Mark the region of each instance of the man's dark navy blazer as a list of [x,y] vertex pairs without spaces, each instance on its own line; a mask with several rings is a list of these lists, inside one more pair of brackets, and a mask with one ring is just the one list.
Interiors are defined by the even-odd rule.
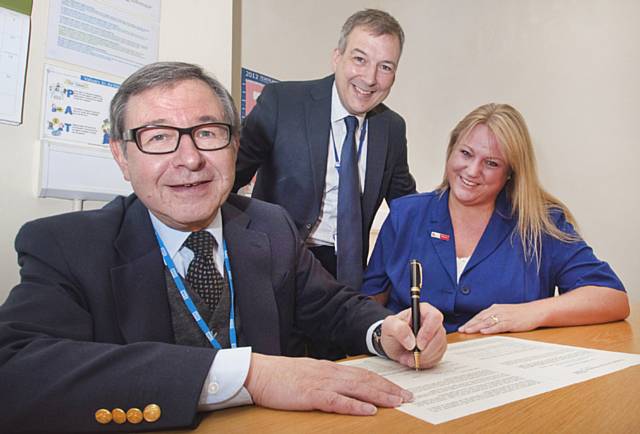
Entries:
[[[333,75],[322,79],[310,81],[273,83],[265,87],[256,105],[244,122],[236,169],[236,180],[234,191],[247,184],[259,169],[253,193],[253,197],[283,206],[292,217],[304,241],[320,216],[325,185],[330,127]],[[406,128],[403,118],[381,103],[367,114],[368,124],[368,141],[365,184],[362,200],[363,230],[363,267],[366,263],[370,230],[376,213],[383,199],[389,202],[395,198],[416,192],[416,185],[407,163]]]
[[[164,267],[147,209],[135,195],[117,198],[100,210],[71,213],[37,220],[26,224],[17,236],[16,244],[21,270],[21,280],[0,308],[0,407],[0,426],[3,432],[25,431],[68,432],[89,432],[114,429],[156,430],[191,426],[198,422],[196,409],[202,386],[216,353],[215,349],[175,345]],[[304,247],[291,220],[281,207],[232,194],[222,208],[224,238],[228,246],[239,314],[243,323],[240,345],[252,345],[253,351],[268,354],[288,354],[293,325],[313,339],[328,337],[351,354],[366,353],[366,328],[391,313],[376,303],[337,283]],[[162,417],[153,424],[102,427],[93,419],[96,409],[143,407],[149,403],[157,403],[162,409]]]

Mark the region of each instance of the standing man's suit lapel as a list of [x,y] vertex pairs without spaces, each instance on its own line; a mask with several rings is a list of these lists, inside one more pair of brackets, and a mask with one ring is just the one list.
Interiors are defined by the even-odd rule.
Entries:
[[[327,164],[327,158],[331,158],[327,149],[330,137],[332,88],[334,80],[333,75],[322,80],[310,90],[311,97],[306,104],[306,124],[314,185],[314,191],[320,201],[324,193]],[[364,190],[362,203],[364,220],[366,221],[368,215],[372,218],[376,211],[377,198],[380,192],[387,158],[389,139],[389,129],[388,120],[382,115],[381,106],[377,106],[367,115],[368,123],[368,135],[366,171]]]
[[312,88],[310,90],[310,97],[305,105],[305,116],[307,135],[314,186],[314,192],[317,198],[318,202],[322,199],[324,192],[326,175],[328,152],[327,152],[330,134],[331,118],[331,92],[334,79],[330,76],[322,80]]
[[384,117],[380,115],[380,105],[371,111],[367,116],[368,122],[367,155],[365,185],[362,203],[363,211],[363,216],[369,216],[373,217],[376,211],[376,204],[381,188],[385,165],[387,157],[389,139],[388,135],[389,133],[388,120]]
[[272,283],[271,248],[269,239],[266,234],[249,229],[250,218],[240,210],[226,202],[222,208],[224,237],[226,241],[231,267],[236,300],[242,323],[242,333],[244,342],[250,342],[254,352],[265,354],[272,354],[276,355],[281,353],[280,332],[278,310]]
[[173,342],[174,338],[170,311],[167,296],[163,262],[147,209],[137,198],[126,211],[120,231],[113,245],[123,260],[123,265],[111,269],[111,274],[113,293],[115,299],[117,319],[126,343],[145,341],[156,341]]

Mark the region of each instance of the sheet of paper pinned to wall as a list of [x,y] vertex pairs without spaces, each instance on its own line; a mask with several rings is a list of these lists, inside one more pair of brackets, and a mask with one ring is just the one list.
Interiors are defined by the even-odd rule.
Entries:
[[0,7],[0,122],[12,125],[19,125],[22,121],[22,112],[29,40],[30,16]]
[[133,0],[129,1],[115,0],[50,0],[47,45],[47,57],[67,62],[86,68],[102,71],[124,77],[128,76],[140,67],[158,60],[158,55],[160,16],[160,0]]
[[57,67],[46,65],[45,70],[44,97],[44,107],[42,131],[42,138],[67,142],[71,141],[83,144],[108,146],[109,140],[109,104],[120,85],[100,77]]
[[343,363],[368,369],[413,392],[415,401],[400,406],[399,410],[433,424],[441,423],[604,375],[640,364],[640,355],[606,351],[533,341],[501,336],[494,336],[469,341],[450,344],[443,359],[436,367],[418,372],[389,360],[375,357],[347,361]]

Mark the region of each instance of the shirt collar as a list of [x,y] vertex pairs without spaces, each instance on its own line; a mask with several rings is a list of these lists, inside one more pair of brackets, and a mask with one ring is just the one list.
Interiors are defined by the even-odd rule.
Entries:
[[[182,247],[191,232],[178,230],[168,226],[158,219],[153,213],[149,211],[150,218],[153,226],[165,245],[170,257],[174,258],[176,254]],[[212,234],[219,246],[222,244],[222,240],[223,230],[221,214],[219,209],[213,220],[205,230]]]
[[[334,123],[340,121],[348,116],[352,116],[342,104],[338,93],[336,84],[334,79],[334,81],[332,88],[331,116],[331,122]],[[356,116],[358,120],[358,125],[361,126],[363,122],[366,115],[364,116]]]

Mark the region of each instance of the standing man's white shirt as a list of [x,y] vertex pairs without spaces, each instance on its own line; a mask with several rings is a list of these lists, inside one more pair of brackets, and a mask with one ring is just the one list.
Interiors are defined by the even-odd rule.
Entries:
[[[340,158],[342,147],[346,134],[346,127],[344,119],[348,116],[352,116],[344,107],[341,102],[334,82],[332,90],[330,135],[329,136],[326,175],[320,215],[306,242],[309,245],[335,246],[337,226],[339,176],[337,167],[336,154]],[[358,164],[361,192],[363,192],[365,183],[368,139],[368,128],[362,144]],[[356,146],[360,147],[360,136],[365,120],[365,116],[356,116],[358,120],[358,127],[356,131]]]

